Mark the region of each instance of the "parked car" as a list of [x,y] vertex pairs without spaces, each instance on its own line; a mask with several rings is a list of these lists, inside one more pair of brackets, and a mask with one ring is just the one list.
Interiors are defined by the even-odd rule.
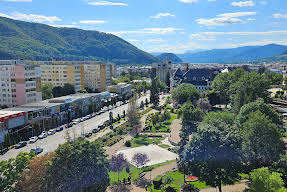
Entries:
[[29,143],[35,143],[38,139],[38,137],[36,136],[34,136],[29,139]]
[[27,145],[27,142],[25,141],[20,141],[19,143],[15,145],[15,149],[18,149],[23,147]]
[[92,136],[92,133],[91,132],[87,132],[87,134],[86,132],[84,136],[88,138],[88,137]]
[[43,139],[47,137],[49,135],[45,132],[42,132],[38,137],[39,139]]
[[52,129],[48,131],[48,135],[52,135],[56,133],[56,130]]
[[114,126],[112,125],[111,124],[110,129],[113,130]]
[[43,148],[38,147],[36,148],[31,149],[31,151],[35,153],[37,155],[43,152]]
[[56,132],[59,132],[63,130],[63,126],[60,126],[56,128]]
[[7,148],[0,150],[0,155],[3,155],[9,151],[9,149]]
[[92,130],[92,133],[96,133],[100,131],[100,129],[98,128],[96,128]]
[[105,128],[105,126],[103,125],[101,125],[97,127],[101,130]]

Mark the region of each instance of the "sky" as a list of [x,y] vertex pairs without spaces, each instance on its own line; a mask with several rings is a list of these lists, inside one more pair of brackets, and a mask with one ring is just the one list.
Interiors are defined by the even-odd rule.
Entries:
[[95,30],[114,34],[128,41],[142,50],[149,52],[164,52],[183,53],[188,51],[213,49],[230,48],[253,45],[263,45],[274,43],[287,45],[287,0],[0,0],[0,16],[2,16],[25,21],[42,23],[57,27],[74,27],[89,30]]

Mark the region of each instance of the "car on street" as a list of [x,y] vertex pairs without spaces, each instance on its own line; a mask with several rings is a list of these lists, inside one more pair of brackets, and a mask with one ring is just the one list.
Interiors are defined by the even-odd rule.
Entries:
[[31,152],[33,152],[37,155],[43,152],[43,148],[38,147],[36,148],[31,149]]
[[90,132],[88,132],[83,135],[87,138],[92,136],[92,133]]
[[56,130],[52,129],[48,131],[48,135],[52,135],[56,133]]
[[27,145],[27,142],[25,141],[20,141],[19,143],[15,145],[15,149],[18,149],[23,147]]
[[0,155],[3,155],[9,151],[9,149],[7,148],[0,150]]
[[113,130],[114,128],[113,124],[112,126],[111,124],[110,129]]
[[29,139],[29,143],[35,143],[38,139],[38,137],[36,136],[34,136]]
[[105,126],[103,125],[101,125],[97,127],[101,130],[105,128]]
[[92,133],[96,133],[100,131],[100,128],[96,128],[92,130]]
[[43,139],[47,137],[49,135],[45,132],[42,132],[38,137],[39,139]]
[[59,132],[63,130],[63,126],[60,126],[56,128],[56,132]]

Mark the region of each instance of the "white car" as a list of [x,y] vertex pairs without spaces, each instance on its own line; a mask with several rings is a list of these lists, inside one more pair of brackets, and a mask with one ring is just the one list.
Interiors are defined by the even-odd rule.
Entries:
[[36,136],[34,136],[29,139],[29,143],[35,143],[38,139],[38,137]]
[[49,135],[45,132],[42,132],[39,136],[38,138],[41,139],[43,139],[47,137]]
[[48,131],[48,135],[52,135],[56,133],[57,132],[53,129],[52,129]]

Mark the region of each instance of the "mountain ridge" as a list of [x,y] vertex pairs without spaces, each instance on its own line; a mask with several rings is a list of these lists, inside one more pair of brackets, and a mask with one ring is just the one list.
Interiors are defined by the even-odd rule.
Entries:
[[180,54],[178,55],[184,62],[203,63],[228,63],[228,62],[232,63],[254,61],[259,61],[263,59],[275,56],[280,54],[285,51],[287,51],[287,46],[283,45],[273,44],[268,44],[270,45],[258,46],[247,46],[228,49],[214,49],[195,53],[189,54],[185,54],[184,59]]
[[172,60],[173,63],[178,63],[183,61],[175,54],[173,53],[163,53],[157,56],[157,58],[161,61],[163,62],[164,61],[164,57],[168,58],[166,59],[168,60]]
[[93,31],[74,28],[59,28],[50,26],[45,24],[33,23],[11,19],[3,17],[0,17],[0,59],[17,59],[21,58],[33,60],[49,60],[53,59],[78,60],[109,60],[118,64],[127,64],[131,63],[140,64],[150,64],[158,61],[155,57],[141,50],[124,40],[114,35],[97,31]]

